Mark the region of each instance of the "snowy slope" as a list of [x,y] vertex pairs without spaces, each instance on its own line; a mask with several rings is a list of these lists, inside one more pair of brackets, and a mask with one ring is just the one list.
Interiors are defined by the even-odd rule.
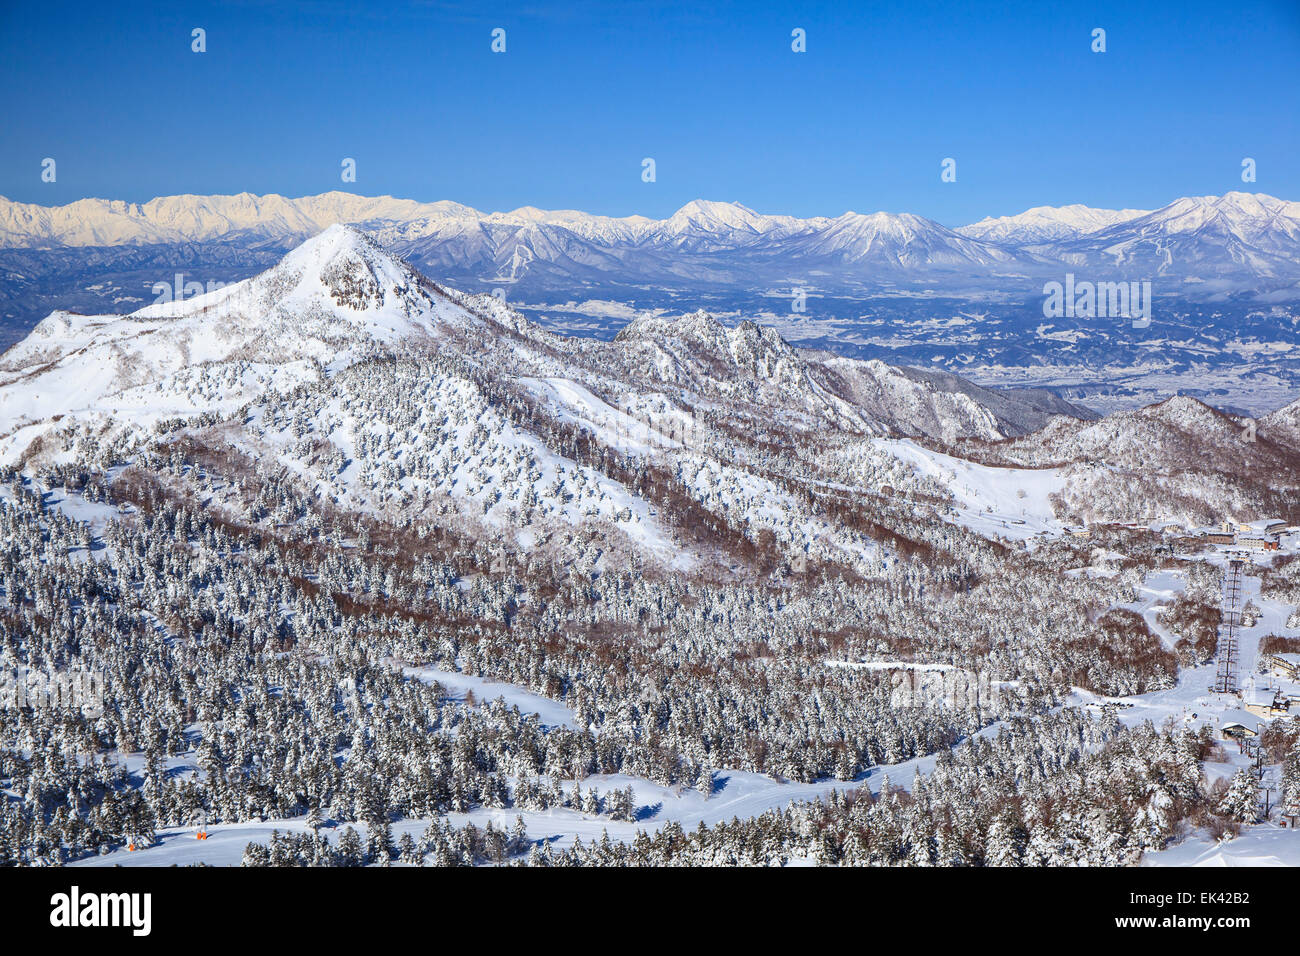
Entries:
[[1051,241],[1071,239],[1128,221],[1148,213],[1143,210],[1117,210],[1092,208],[1079,204],[1058,207],[1044,206],[1034,207],[1016,215],[986,218],[975,223],[957,228],[956,232],[967,237],[1010,245],[1034,245]]
[[[1184,462],[1206,462],[1205,442],[1231,459],[1239,423],[1189,398],[1092,422],[1047,414],[1059,406],[976,388],[958,379],[793,348],[772,329],[747,321],[729,329],[706,311],[639,316],[611,342],[572,339],[545,332],[492,296],[470,296],[434,285],[353,227],[333,225],[257,277],[187,300],[150,306],[128,316],[52,315],[0,361],[0,462],[30,466],[101,454],[115,443],[118,457],[180,429],[217,429],[222,442],[256,459],[277,462],[315,493],[346,507],[392,516],[439,515],[446,506],[493,534],[508,528],[544,541],[557,526],[597,525],[613,540],[686,568],[702,556],[683,553],[681,535],[635,487],[637,471],[649,465],[673,476],[677,488],[740,535],[770,532],[781,550],[857,564],[878,554],[871,541],[828,520],[799,487],[846,496],[889,488],[950,497],[956,521],[988,537],[1019,538],[1055,530],[1101,487],[1121,490],[1114,507],[1127,512],[1136,500],[1177,516],[1186,511],[1186,485],[1201,481],[1203,508],[1224,497],[1261,512],[1267,501],[1230,485],[1180,477]],[[1166,474],[1178,510],[1113,480],[1116,466],[1143,479]],[[702,206],[691,214],[735,226],[750,213]],[[1247,452],[1276,467],[1287,462],[1263,437]],[[773,451],[802,460],[774,481]],[[922,438],[948,446],[946,455],[899,436]],[[1043,431],[1005,442],[1045,419]],[[583,452],[569,435],[577,433],[594,443]],[[602,465],[611,453],[620,461],[617,472]]]
[[165,418],[202,412],[225,413],[266,392],[283,392],[318,376],[320,367],[354,358],[369,349],[432,336],[448,324],[465,324],[465,312],[424,288],[421,279],[351,227],[334,226],[286,256],[279,266],[255,278],[188,299],[149,306],[127,316],[85,316],[55,312],[0,360],[0,459],[19,459],[45,425],[74,418],[97,433],[117,434],[126,426],[148,427]]
[[927,449],[910,440],[877,440],[877,446],[912,466],[918,473],[944,486],[952,494],[956,512],[952,520],[985,536],[1022,539],[1041,533],[1061,531],[1050,496],[1060,491],[1066,482],[1061,468],[1031,469],[995,468],[978,464]]
[[[999,418],[961,390],[947,391],[878,363],[826,362],[788,346],[774,331],[747,321],[729,330],[706,312],[637,320],[612,344],[571,340],[544,332],[491,296],[467,296],[426,281],[353,227],[334,225],[286,255],[279,265],[257,277],[190,299],[147,307],[127,316],[52,315],[0,361],[0,461],[25,466],[124,456],[177,432],[200,434],[256,461],[277,463],[314,493],[344,508],[397,517],[441,515],[452,509],[483,534],[511,533],[520,541],[548,541],[557,527],[599,526],[608,543],[639,549],[670,565],[689,568],[699,558],[683,551],[679,532],[657,516],[651,503],[556,436],[555,427],[573,427],[616,456],[648,460],[673,475],[681,491],[738,533],[771,532],[779,549],[856,564],[877,554],[871,540],[829,521],[762,472],[762,443],[783,442],[786,436],[913,434],[1001,437]],[[761,434],[736,429],[742,419],[758,423]]]
[[1051,250],[1061,256],[1081,256],[1091,263],[1135,270],[1150,270],[1157,274],[1217,274],[1242,272],[1262,276],[1289,275],[1295,271],[1300,243],[1300,204],[1260,194],[1230,192],[1222,196],[1189,197],[1178,200],[1160,209],[1054,245]]

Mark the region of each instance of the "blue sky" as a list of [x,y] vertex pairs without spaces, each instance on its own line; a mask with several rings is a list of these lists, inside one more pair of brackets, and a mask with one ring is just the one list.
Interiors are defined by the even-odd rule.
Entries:
[[[489,211],[526,205],[662,217],[694,198],[737,200],[762,212],[807,216],[883,210],[916,212],[952,226],[1045,203],[1152,208],[1177,197],[1244,189],[1300,200],[1300,3],[1290,0],[1087,3],[733,3],[702,6],[541,0],[530,4],[415,3],[21,4],[0,0],[1,195],[51,205],[91,196],[141,201],[175,193],[278,192],[292,197],[335,189],[429,200],[452,199]],[[190,52],[193,27],[207,32],[207,53]],[[807,30],[807,53],[790,51],[793,28]],[[1242,184],[1241,161],[1256,159],[1258,182]],[[357,162],[356,183],[339,181],[344,156]],[[941,183],[941,160],[957,160],[957,181]],[[40,181],[45,156],[57,160],[57,182]],[[506,29],[506,53],[489,49],[494,27]],[[1106,29],[1107,52],[1090,51],[1095,27]],[[656,159],[656,182],[640,178],[645,156]]]

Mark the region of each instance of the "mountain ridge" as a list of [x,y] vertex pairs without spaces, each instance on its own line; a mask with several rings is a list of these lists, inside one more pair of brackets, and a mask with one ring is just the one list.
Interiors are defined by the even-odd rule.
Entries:
[[847,229],[935,230],[979,243],[1007,246],[1039,245],[1084,237],[1152,217],[1180,228],[1200,211],[1237,212],[1233,225],[1250,229],[1250,214],[1270,220],[1293,240],[1300,235],[1300,204],[1261,194],[1230,192],[1220,196],[1183,197],[1154,210],[1110,210],[1080,205],[1034,207],[1019,214],[989,218],[950,229],[929,219],[909,213],[854,213],[804,218],[759,213],[740,203],[694,199],[663,220],[637,215],[619,217],[591,214],[576,210],[545,210],[530,206],[488,213],[446,199],[432,202],[333,191],[294,199],[277,194],[195,195],[160,196],[144,203],[88,198],[57,207],[0,199],[0,244],[8,248],[22,248],[235,240],[300,241],[335,223],[383,225],[405,240],[424,238],[455,223],[564,228],[583,238],[670,245],[691,237],[740,234],[744,240],[773,235],[781,239],[800,239],[826,231],[841,232]]
[[[812,560],[878,574],[898,558],[969,533],[1003,549],[1030,535],[1063,535],[1066,522],[1165,521],[1205,525],[1218,515],[1286,514],[1300,461],[1287,442],[1298,416],[1292,407],[1259,422],[1257,442],[1242,437],[1246,421],[1186,396],[1101,419],[1045,393],[985,389],[952,375],[794,347],[775,330],[747,320],[729,328],[703,308],[676,316],[642,314],[610,342],[545,331],[494,295],[463,293],[428,279],[357,227],[336,224],[304,243],[260,275],[186,300],[152,305],[125,316],[53,314],[0,359],[0,466],[24,472],[133,469],[133,462],[211,461],[223,475],[222,500],[247,492],[240,476],[256,472],[293,485],[329,509],[377,517],[396,526],[429,520],[488,547],[493,542],[557,558],[577,548],[622,567],[642,562],[688,573],[765,575]],[[268,517],[266,507],[253,501],[254,521]]]
[[357,227],[335,224],[285,255],[277,265],[251,278],[191,298],[150,305],[124,316],[52,313],[0,360],[0,457],[21,461],[56,422],[64,432],[80,419],[96,430],[118,433],[123,425],[146,430],[172,417],[231,410],[265,392],[282,393],[381,350],[453,353],[462,361],[508,379],[583,378],[630,391],[690,388],[700,401],[766,404],[812,422],[823,416],[843,427],[869,434],[926,434],[946,440],[966,435],[1000,439],[1062,412],[1088,413],[1063,403],[1046,410],[1039,401],[1020,402],[1013,389],[998,393],[996,413],[980,402],[996,394],[954,377],[902,372],[880,362],[833,358],[789,345],[774,329],[747,321],[729,329],[703,309],[675,318],[646,315],[635,320],[608,344],[546,332],[493,296],[465,294],[439,285],[406,264]]
[[463,288],[542,298],[601,290],[595,298],[622,299],[661,289],[682,297],[700,293],[738,295],[759,290],[789,296],[802,289],[837,295],[941,295],[1003,299],[1041,296],[1044,283],[1072,273],[1095,280],[1160,281],[1159,294],[1214,300],[1243,295],[1266,303],[1300,299],[1300,204],[1246,192],[1184,198],[1150,212],[1049,206],[953,229],[912,213],[855,213],[805,219],[759,213],[737,202],[693,200],[666,218],[596,216],[574,210],[549,211],[531,207],[487,214],[460,203],[360,196],[336,191],[298,199],[269,195],[159,197],[143,204],[91,199],[53,208],[0,200],[0,242],[6,278],[0,296],[11,301],[11,317],[30,322],[67,292],[96,310],[95,278],[128,300],[149,277],[145,263],[174,261],[223,279],[243,277],[332,224],[356,225],[430,276]]

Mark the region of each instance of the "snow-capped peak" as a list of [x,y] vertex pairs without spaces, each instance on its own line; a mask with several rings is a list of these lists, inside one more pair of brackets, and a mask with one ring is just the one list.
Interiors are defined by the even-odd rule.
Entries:
[[905,268],[924,264],[948,267],[990,263],[1009,260],[1012,256],[1001,248],[963,236],[931,220],[912,214],[879,212],[864,214],[849,211],[829,222],[826,227],[801,241],[801,251],[812,256],[832,256],[846,262],[865,262],[889,268]]
[[954,230],[964,236],[994,242],[1027,244],[1071,239],[1149,214],[1147,210],[1125,209],[1120,210],[1092,208],[1081,204],[1072,204],[1058,207],[1046,206],[1034,207],[1016,215],[999,217],[988,217],[976,223],[960,227]]
[[726,342],[727,330],[717,319],[708,312],[702,309],[676,316],[645,313],[636,317],[617,334],[615,341],[643,340],[660,342],[675,340],[707,345],[715,348]]
[[175,318],[188,315],[210,315],[217,307],[226,320],[237,321],[285,313],[335,311],[340,315],[383,311],[386,304],[405,315],[433,304],[414,272],[354,226],[335,224],[297,246],[270,270],[248,280],[195,297],[150,305],[132,314],[139,319]]
[[698,199],[685,204],[665,222],[665,226],[670,229],[688,226],[701,227],[714,230],[725,229],[752,229],[766,224],[766,218],[740,203],[702,200]]
[[403,347],[406,343],[433,342],[441,330],[470,327],[481,321],[448,297],[440,296],[405,265],[353,226],[332,225],[285,256],[278,265],[255,277],[199,295],[151,305],[128,316],[52,314],[5,355],[0,367],[0,413],[18,429],[11,430],[0,457],[31,442],[53,423],[65,418],[112,431],[145,428],[170,417],[227,411],[264,393],[282,391],[316,378],[324,366],[342,367],[381,348]]
[[1115,266],[1146,268],[1159,274],[1193,269],[1205,276],[1245,271],[1257,277],[1294,274],[1297,267],[1297,249],[1300,245],[1300,204],[1261,194],[1230,192],[1222,196],[1186,197],[1149,213],[1061,244],[1068,253],[1103,257]]
[[161,197],[142,204],[89,199],[54,208],[0,200],[0,244],[15,248],[76,247],[212,242],[256,248],[291,245],[335,223],[356,223],[438,276],[459,280],[493,275],[551,284],[600,276],[640,282],[669,268],[672,275],[722,283],[786,280],[793,268],[822,270],[832,282],[859,282],[875,273],[923,270],[965,285],[998,281],[1001,273],[1018,275],[1084,267],[1163,275],[1176,274],[1223,283],[1263,277],[1287,279],[1300,273],[1300,204],[1243,192],[1181,199],[1154,211],[1098,209],[1080,205],[1035,207],[1017,215],[986,219],[952,230],[921,216],[883,212],[811,218],[762,214],[740,203],[695,199],[662,221],[634,215],[614,217],[528,206],[489,214],[452,202],[422,202],[333,192],[296,199],[275,195]]
[[1300,203],[1284,201],[1264,194],[1230,192],[1221,196],[1185,197],[1153,212],[1133,224],[1140,227],[1159,226],[1169,233],[1195,232],[1208,228],[1246,238],[1277,230],[1295,238],[1300,237]]
[[338,224],[329,227],[288,254],[276,269],[282,273],[301,275],[299,288],[310,293],[322,285],[340,305],[349,304],[355,309],[366,303],[382,306],[385,291],[408,291],[418,284],[418,279],[412,271],[354,226]]

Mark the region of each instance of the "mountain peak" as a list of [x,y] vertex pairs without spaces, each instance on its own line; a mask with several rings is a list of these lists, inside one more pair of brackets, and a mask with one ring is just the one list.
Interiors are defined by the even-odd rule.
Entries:
[[664,223],[668,229],[680,231],[684,229],[701,230],[712,232],[744,231],[761,232],[772,227],[772,220],[739,203],[697,199],[686,204]]
[[1198,432],[1208,438],[1226,429],[1235,428],[1234,422],[1225,414],[1193,396],[1178,394],[1131,413],[1149,419],[1157,419],[1186,431],[1190,430]]
[[1005,249],[960,235],[936,222],[914,214],[879,212],[864,214],[849,211],[829,222],[825,229],[808,237],[804,248],[808,254],[831,256],[848,263],[866,263],[886,269],[905,269],[924,264],[942,268],[967,267],[973,264],[985,265],[1012,259],[1011,254]]
[[986,218],[975,223],[954,230],[962,235],[987,241],[1037,243],[1072,239],[1150,214],[1150,210],[1093,208],[1082,204],[1072,204],[1057,207],[1049,206],[1032,207],[1017,215]]
[[352,255],[363,257],[378,255],[391,257],[380,248],[377,243],[352,224],[333,224],[303,242],[285,256],[283,263],[290,264],[326,263],[339,257]]
[[676,316],[643,313],[635,318],[617,334],[615,341],[643,340],[661,342],[673,339],[716,346],[727,341],[727,329],[712,314],[702,309]]
[[724,215],[736,212],[757,216],[755,211],[737,202],[731,201],[720,201],[700,199],[695,199],[682,206],[674,215],[692,216],[697,215]]
[[403,297],[414,293],[419,285],[417,277],[410,269],[355,226],[335,223],[290,252],[273,271],[277,278],[294,277],[293,295],[314,297],[324,290],[336,305],[359,311],[383,307],[387,293]]

